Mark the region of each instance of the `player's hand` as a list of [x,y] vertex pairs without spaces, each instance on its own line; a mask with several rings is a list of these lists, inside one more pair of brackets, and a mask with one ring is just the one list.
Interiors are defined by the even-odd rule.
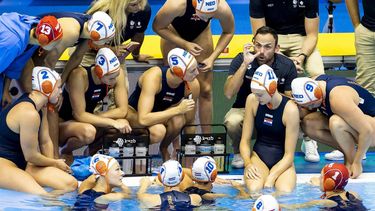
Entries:
[[138,62],[150,63],[149,62],[149,60],[153,58],[154,57],[146,54],[139,54],[138,56],[134,56],[133,54],[133,59]]
[[215,61],[209,58],[206,58],[206,59],[201,62],[200,62],[198,67],[199,71],[204,72],[210,71],[213,70],[214,62]]
[[56,159],[55,162],[56,160],[55,167],[56,167],[68,173],[71,173],[71,171],[70,167],[66,164],[64,159]]
[[179,112],[180,114],[184,114],[194,109],[195,105],[195,101],[191,99],[183,99],[179,105],[178,106]]
[[254,47],[252,43],[248,43],[244,45],[243,52],[243,56],[244,60],[243,61],[246,66],[247,66],[252,62],[253,62],[255,58],[259,56],[260,52],[258,52],[254,54],[252,52],[254,51]]
[[188,41],[185,45],[185,49],[194,56],[199,56],[200,54],[203,50],[203,48],[199,45],[195,43],[189,42]]
[[260,173],[259,169],[254,165],[250,164],[246,166],[244,171],[245,175],[247,178],[248,179],[256,180],[260,180]]
[[113,127],[117,129],[122,133],[129,133],[133,130],[132,129],[129,123],[126,119],[118,119],[114,121]]
[[303,65],[304,61],[303,56],[298,56],[300,57],[290,57],[290,58],[294,63],[296,67],[298,73],[303,73],[304,71]]

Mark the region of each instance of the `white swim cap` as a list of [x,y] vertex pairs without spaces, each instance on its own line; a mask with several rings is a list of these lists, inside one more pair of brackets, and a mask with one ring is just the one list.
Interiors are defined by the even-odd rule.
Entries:
[[105,44],[107,42],[114,37],[115,33],[115,27],[113,23],[112,24],[112,19],[107,13],[100,11],[94,13],[88,21],[87,23],[88,27],[88,30],[90,34],[91,39],[92,39],[94,44],[101,45]]
[[173,48],[168,54],[168,62],[169,66],[173,72],[174,74],[183,79],[186,71],[190,65],[197,64],[195,58],[187,51],[180,48]]
[[217,171],[216,164],[215,160],[211,157],[207,156],[202,156],[204,157],[199,157],[193,164],[192,169],[192,173],[193,179],[197,181],[198,182],[214,182],[217,176]]
[[296,78],[291,82],[292,95],[296,103],[297,103],[302,106],[305,106],[314,104],[313,108],[314,107],[319,107],[321,103],[322,95],[322,91],[317,82],[307,77],[299,77],[301,78]]
[[182,168],[179,162],[174,160],[169,160],[165,162],[164,162],[161,168],[160,169],[160,173],[158,174],[158,178],[159,180],[163,185],[171,187],[176,186],[182,181],[184,175],[183,172]]
[[278,203],[276,199],[271,195],[262,195],[256,200],[252,209],[252,211],[276,211],[280,210],[279,204]]
[[113,157],[101,154],[96,154],[91,158],[90,165],[90,171],[97,175],[105,176],[108,171],[117,161]]
[[111,49],[107,48],[100,48],[96,56],[95,61],[96,63],[95,68],[95,72],[98,77],[101,78],[105,75],[111,73],[118,71],[120,67],[120,63],[117,57]]
[[32,75],[32,90],[38,91],[40,92],[49,98],[49,97],[55,88],[57,81],[61,79],[59,74],[55,71],[50,69],[51,68],[38,66],[33,68]]
[[200,12],[203,13],[209,14],[210,13],[214,13],[218,8],[219,0],[193,0],[192,2],[195,9]]
[[253,75],[251,83],[251,89],[260,90],[266,90],[271,97],[277,90],[277,85],[278,79],[272,68],[265,64],[264,64],[257,68]]

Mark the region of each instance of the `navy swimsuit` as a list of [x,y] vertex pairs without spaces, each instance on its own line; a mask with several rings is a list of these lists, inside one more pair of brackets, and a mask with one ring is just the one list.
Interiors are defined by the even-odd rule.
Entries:
[[[28,102],[32,104],[36,109],[35,103],[29,98],[29,94],[25,93],[18,99],[13,103],[4,109],[0,114],[0,157],[4,158],[16,164],[18,168],[25,170],[27,165],[27,161],[25,160],[20,141],[20,134],[13,132],[8,126],[6,122],[6,118],[11,109],[18,104],[24,102]],[[42,119],[42,111],[39,111],[40,119]]]
[[161,195],[160,193],[161,203],[161,207],[160,205],[161,210],[190,210],[193,208],[191,204],[191,201],[190,197],[188,193],[181,192],[172,190],[172,191],[162,193]]
[[[89,113],[93,113],[95,108],[100,101],[104,99],[104,98],[107,94],[108,88],[106,84],[102,84],[96,85],[93,80],[93,78],[91,74],[91,70],[92,66],[90,67],[84,67],[87,73],[88,81],[89,83],[87,91],[85,93],[85,99],[86,107],[85,111]],[[63,103],[61,108],[59,112],[59,116],[64,120],[66,121],[74,119],[72,113],[72,109],[69,94],[65,88],[62,95],[63,97]]]
[[316,78],[316,81],[325,81],[326,83],[326,97],[324,102],[319,108],[320,111],[327,116],[330,117],[334,114],[332,111],[330,103],[330,99],[329,97],[331,90],[337,86],[348,86],[354,89],[358,94],[360,98],[360,102],[359,102],[358,106],[362,111],[363,113],[373,117],[375,117],[375,97],[372,96],[367,90],[356,83],[355,82],[344,77],[338,76],[325,75],[321,75]]
[[[185,84],[181,83],[177,88],[170,88],[168,85],[166,76],[168,69],[169,68],[163,68],[162,71],[162,87],[160,92],[155,95],[154,108],[153,106],[152,112],[163,111],[169,108],[174,105],[178,104],[184,97],[185,88]],[[135,89],[129,98],[129,105],[135,109],[136,110],[138,110],[138,103],[141,92],[141,88],[140,87],[138,82]]]
[[202,204],[204,205],[211,204],[215,203],[215,200],[205,200],[202,196],[205,194],[210,193],[214,193],[206,190],[205,190],[195,187],[192,186],[192,187],[187,188],[184,192],[188,193],[189,194],[197,194],[201,196],[202,198]]
[[97,192],[94,190],[90,189],[83,192],[83,193],[77,196],[77,201],[76,201],[72,210],[77,211],[93,211],[105,209],[109,206],[107,205],[100,205],[95,203],[95,199],[105,194],[104,192]]
[[326,199],[328,199],[336,202],[338,205],[335,207],[323,209],[323,210],[336,211],[362,211],[369,210],[363,205],[362,201],[357,198],[352,194],[348,192],[346,192],[346,198],[349,200],[345,200],[340,197],[342,196],[333,196]]
[[186,10],[184,15],[180,17],[176,17],[171,23],[174,28],[180,36],[182,38],[190,42],[194,40],[206,29],[210,22],[211,18],[206,22],[195,17],[194,16],[195,13],[195,9],[192,4],[192,0],[187,0]]
[[285,127],[282,121],[282,118],[285,106],[289,99],[282,95],[282,101],[277,109],[273,110],[269,109],[266,105],[259,105],[255,119],[255,126],[257,133],[257,137],[253,149],[267,166],[270,169],[278,162],[281,160],[284,155],[285,139]]

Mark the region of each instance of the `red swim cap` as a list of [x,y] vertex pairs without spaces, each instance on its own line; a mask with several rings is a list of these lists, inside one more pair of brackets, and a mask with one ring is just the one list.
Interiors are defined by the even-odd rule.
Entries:
[[62,37],[63,33],[62,29],[56,17],[52,16],[46,16],[41,19],[36,28],[36,36],[40,45],[42,47],[47,45],[54,41],[58,40]]
[[323,181],[324,191],[325,191],[345,190],[344,189],[348,182],[349,176],[349,172],[345,165],[343,164],[335,163],[332,163],[325,165],[322,172],[323,176]]

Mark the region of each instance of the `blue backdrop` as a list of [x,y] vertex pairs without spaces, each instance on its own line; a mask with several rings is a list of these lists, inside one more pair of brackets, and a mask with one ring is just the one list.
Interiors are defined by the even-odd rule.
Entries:
[[[60,11],[65,11],[84,12],[88,7],[92,0],[14,0],[0,0],[0,13],[7,12],[17,12],[32,15],[43,14],[41,13]],[[232,9],[235,19],[236,26],[235,33],[238,34],[249,34],[251,31],[249,20],[249,0],[227,0]],[[353,28],[344,1],[342,3],[336,4],[336,8],[334,12],[334,23],[336,32],[353,32]],[[320,24],[320,32],[322,32],[328,17],[328,12],[326,7],[328,6],[327,0],[320,0],[320,10],[319,10],[321,19]],[[149,0],[152,10],[152,18],[154,16],[164,2],[163,0]],[[214,34],[221,34],[221,29],[217,20],[213,20],[212,29]],[[155,34],[150,25],[145,33],[150,35]],[[362,14],[362,6],[360,0],[360,8]]]

